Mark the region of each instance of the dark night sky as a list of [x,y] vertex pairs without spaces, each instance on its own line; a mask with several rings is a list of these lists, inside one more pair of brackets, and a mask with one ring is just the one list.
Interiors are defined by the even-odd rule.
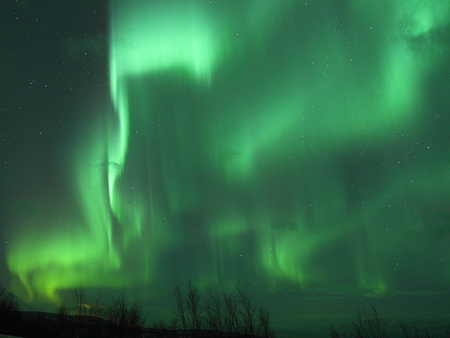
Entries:
[[201,289],[207,286],[230,291],[238,282],[252,293],[256,301],[271,308],[275,326],[283,332],[329,326],[349,319],[360,309],[375,304],[383,316],[394,319],[411,318],[444,322],[449,317],[450,245],[450,4],[447,0],[247,1],[48,1],[10,0],[1,5],[0,102],[0,271],[2,284],[36,307],[57,303],[72,289],[82,284],[90,294],[122,292],[142,303],[151,323],[164,319],[172,302],[172,287],[189,279]]

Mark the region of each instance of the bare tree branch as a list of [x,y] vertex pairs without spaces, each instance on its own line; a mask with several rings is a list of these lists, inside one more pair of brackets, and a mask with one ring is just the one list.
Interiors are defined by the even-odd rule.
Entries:
[[224,327],[226,332],[231,333],[239,333],[239,329],[240,327],[239,323],[238,310],[236,299],[231,294],[227,295],[224,291],[223,295],[224,309]]
[[185,330],[187,329],[185,300],[182,294],[180,286],[176,285],[174,291],[175,294],[176,308],[172,313],[172,324],[175,329],[180,329]]
[[236,285],[236,289],[238,293],[238,302],[241,306],[240,311],[239,310],[242,320],[243,331],[242,333],[250,335],[254,335],[255,331],[254,329],[255,325],[254,324],[254,320],[256,312],[256,307],[252,303],[251,297],[247,293],[247,292],[238,285]]
[[73,290],[72,293],[72,298],[74,306],[74,314],[80,316],[85,316],[87,313],[87,309],[86,305],[87,301],[86,293],[82,286],[79,286],[79,287]]
[[200,294],[197,288],[192,284],[191,280],[188,280],[187,285],[187,308],[190,318],[191,324],[191,328],[195,330],[200,330],[202,325],[202,311],[200,299]]
[[223,331],[222,318],[222,303],[220,297],[213,291],[211,287],[207,287],[207,294],[208,298],[206,300],[204,305],[205,317],[205,321],[208,329],[218,331]]

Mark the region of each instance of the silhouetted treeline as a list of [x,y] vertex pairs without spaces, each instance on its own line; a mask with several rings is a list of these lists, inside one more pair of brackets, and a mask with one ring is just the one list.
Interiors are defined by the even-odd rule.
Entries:
[[[90,303],[82,286],[75,289],[69,302],[63,302],[56,313],[49,313],[33,311],[21,311],[16,297],[0,285],[0,334],[5,334],[22,337],[99,338],[201,338],[205,337],[220,338],[272,338],[276,335],[269,325],[269,311],[263,307],[258,309],[253,305],[251,297],[241,287],[237,286],[235,294],[217,293],[208,287],[203,295],[189,280],[185,288],[175,286],[175,308],[172,312],[172,319],[170,325],[161,322],[152,328],[146,328],[142,308],[135,302],[129,302],[123,295],[112,299],[111,303],[104,303],[99,297]],[[420,329],[414,325],[408,326],[400,321],[397,332],[388,332],[388,324],[380,318],[376,309],[373,306],[370,312],[360,311],[351,325],[338,329],[332,328],[330,334],[332,338],[395,338],[399,337],[412,338],[450,337],[450,326],[430,330]]]
[[346,330],[338,330],[332,327],[330,334],[332,338],[392,338],[396,337],[409,338],[424,338],[441,337],[450,338],[450,326],[439,328],[438,333],[427,329],[419,329],[416,325],[409,326],[400,320],[399,324],[399,332],[388,332],[388,326],[386,322],[380,318],[376,309],[373,305],[370,312],[362,311],[359,312],[356,319],[352,321],[351,328]]
[[253,303],[251,297],[244,289],[239,286],[235,286],[236,294],[228,294],[224,292],[218,294],[210,287],[206,289],[206,295],[201,295],[200,291],[189,280],[183,293],[181,286],[176,286],[174,291],[175,295],[176,307],[172,314],[172,328],[183,330],[206,330],[209,332],[221,332],[231,335],[241,335],[271,338],[275,336],[275,332],[270,327],[270,314],[268,309],[263,307],[257,309]]
[[0,286],[0,333],[23,337],[78,337],[91,338],[114,337],[137,338],[152,337],[159,338],[170,337],[191,338],[202,337],[231,338],[274,337],[274,331],[269,328],[269,311],[265,308],[258,309],[251,303],[251,298],[241,287],[236,287],[236,295],[223,294],[218,296],[211,288],[207,288],[207,295],[204,300],[196,287],[189,280],[184,294],[179,286],[175,288],[176,308],[173,312],[172,325],[167,325],[161,322],[153,328],[145,328],[145,322],[141,306],[135,302],[130,303],[123,295],[113,299],[108,303],[104,303],[100,297],[91,302],[88,301],[85,290],[81,287],[75,289],[69,302],[64,301],[55,313],[49,313],[33,311],[20,311],[18,303],[13,295]]

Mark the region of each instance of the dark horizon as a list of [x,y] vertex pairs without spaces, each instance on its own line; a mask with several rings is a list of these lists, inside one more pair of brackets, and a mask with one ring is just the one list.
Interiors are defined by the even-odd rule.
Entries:
[[1,4],[2,34],[0,104],[0,282],[35,309],[52,310],[78,286],[86,288],[88,295],[108,298],[121,293],[141,303],[148,318],[164,321],[173,305],[173,287],[190,280],[202,291],[208,286],[231,293],[237,283],[250,292],[258,305],[269,307],[276,331],[295,332],[351,322],[357,312],[375,306],[382,317],[392,320],[448,323],[450,314],[450,174],[450,2],[446,0],[248,1],[181,1],[107,0],[65,2],[17,0]]
[[[97,294],[89,297],[84,288],[79,287],[71,291],[60,306],[43,312],[35,310],[15,296],[7,299],[5,291],[0,292],[0,335],[5,334],[20,336],[36,335],[41,336],[63,336],[85,331],[84,336],[102,336],[123,335],[122,330],[140,337],[244,337],[267,338],[301,336],[299,337],[346,337],[350,336],[403,338],[414,337],[448,337],[450,330],[449,318],[431,314],[427,317],[410,317],[403,314],[396,318],[384,317],[372,303],[368,308],[360,309],[350,319],[345,314],[333,320],[324,316],[321,321],[313,318],[299,320],[296,327],[277,327],[272,324],[275,317],[275,325],[279,325],[279,317],[270,312],[268,306],[255,304],[253,295],[237,285],[234,293],[222,294],[216,290],[200,290],[188,281],[187,285],[179,288],[187,323],[182,326],[177,300],[175,293],[169,316],[164,319],[149,318],[140,302],[128,300],[123,294],[113,295],[111,299],[106,299]],[[193,298],[201,310],[193,315],[190,305]],[[252,329],[246,324],[250,320],[246,317],[247,309],[253,312]],[[234,327],[227,317],[235,313],[238,325]],[[235,312],[224,303],[229,298],[237,307]],[[218,320],[217,313],[214,307],[220,303],[222,324]],[[192,298],[187,295],[191,291],[198,295]],[[194,316],[200,321],[193,321]]]

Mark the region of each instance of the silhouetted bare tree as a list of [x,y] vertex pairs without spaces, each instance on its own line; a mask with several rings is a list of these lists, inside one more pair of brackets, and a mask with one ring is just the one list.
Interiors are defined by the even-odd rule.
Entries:
[[202,325],[202,314],[203,310],[201,306],[201,300],[200,302],[201,297],[199,292],[197,288],[193,285],[191,280],[188,280],[187,285],[187,308],[190,320],[191,329],[200,330]]
[[105,306],[102,301],[101,297],[96,297],[93,302],[89,304],[88,311],[88,315],[91,316],[95,317],[104,318]]
[[85,316],[87,313],[87,298],[85,290],[80,286],[78,287],[72,291],[72,299],[74,307],[74,314],[80,316]]
[[259,328],[257,335],[267,338],[274,338],[275,336],[275,332],[274,330],[270,328],[270,313],[268,309],[264,307],[261,307],[258,312],[258,316]]
[[240,331],[239,314],[238,309],[237,302],[234,296],[230,294],[226,294],[224,291],[223,295],[224,313],[224,327],[226,332],[233,333],[239,333]]
[[145,326],[145,322],[142,309],[140,305],[136,302],[129,304],[127,300],[124,295],[117,298],[113,298],[112,303],[106,307],[104,313],[106,319],[122,328],[133,329],[141,329]]
[[387,338],[388,336],[386,329],[386,324],[382,322],[378,315],[376,308],[372,305],[372,313],[367,313],[363,311],[358,312],[357,321],[353,321],[353,327],[356,337],[359,338],[369,337],[372,338]]
[[207,294],[207,299],[205,300],[204,307],[205,316],[204,318],[207,329],[218,331],[222,331],[223,329],[222,317],[223,311],[223,305],[220,296],[215,293],[211,287],[206,288]]
[[8,312],[15,311],[19,311],[20,307],[14,295],[8,291],[0,284],[0,311],[10,311]]
[[259,313],[253,304],[250,296],[241,286],[236,286],[237,295],[222,293],[222,298],[210,287],[206,288],[206,299],[201,303],[201,296],[199,291],[188,279],[185,295],[179,286],[175,286],[174,293],[175,293],[176,309],[172,311],[172,322],[173,328],[180,330],[198,330],[205,329],[232,335],[237,334],[243,334],[249,336],[253,336],[257,335],[266,338],[275,338],[275,333],[270,327],[270,316],[268,308],[260,308]]
[[175,298],[176,304],[176,309],[172,311],[172,324],[175,329],[180,329],[185,330],[187,329],[186,314],[186,305],[185,300],[181,291],[181,287],[177,285],[176,285],[174,289]]
[[[388,338],[389,336],[387,330],[386,331],[387,324],[381,320],[375,307],[371,306],[372,311],[368,313],[364,311],[359,311],[356,320],[352,321],[353,331],[351,332],[344,332],[340,333],[333,328],[331,329],[330,334],[332,338],[343,338],[347,337],[364,338]],[[400,323],[401,328],[403,333],[407,333],[406,328],[403,323]],[[419,338],[419,336],[415,336],[415,338]]]
[[13,327],[21,322],[21,316],[20,307],[14,295],[7,290],[0,284],[0,328]]
[[250,295],[243,289],[238,285],[236,285],[236,289],[238,293],[237,301],[240,305],[239,312],[241,319],[242,330],[244,334],[253,335],[255,334],[255,325],[254,321],[256,313],[256,307],[252,303]]

